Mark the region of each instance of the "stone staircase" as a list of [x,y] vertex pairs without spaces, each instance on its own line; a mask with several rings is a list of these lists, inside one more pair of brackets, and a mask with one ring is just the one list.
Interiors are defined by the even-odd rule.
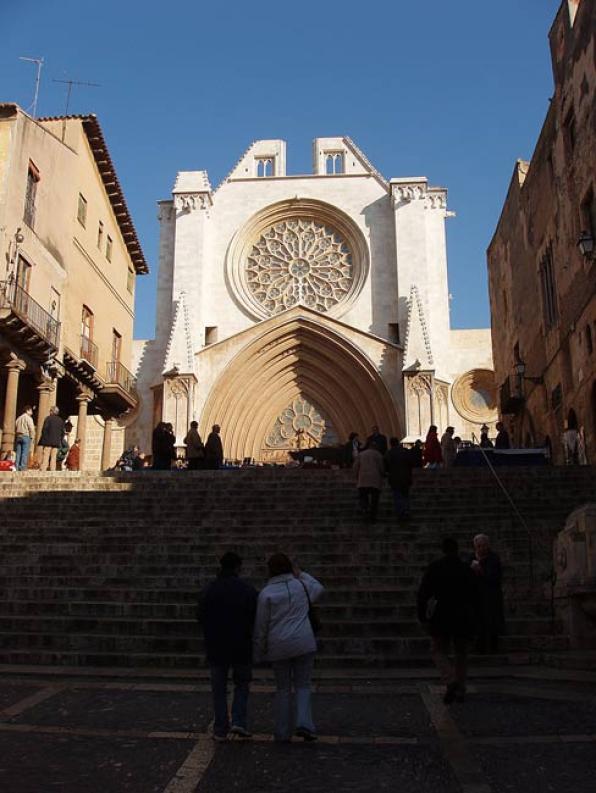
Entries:
[[462,548],[469,548],[474,533],[487,532],[505,564],[507,633],[501,645],[504,653],[550,652],[567,648],[567,640],[552,613],[551,542],[573,508],[595,497],[596,468],[502,469],[499,473],[528,526],[522,524],[489,472],[478,468],[416,472],[412,496],[412,520],[399,526],[392,516],[389,490],[382,495],[379,523],[369,527],[356,511],[356,492],[349,472],[325,470],[249,469],[213,472],[146,472],[110,476],[64,473],[0,474],[0,663],[189,668],[202,663],[202,642],[194,616],[197,590],[215,573],[222,552],[233,549],[245,558],[245,574],[259,588],[265,581],[267,556],[282,549],[325,584],[327,591],[321,610],[322,623],[320,668],[375,669],[429,664],[429,644],[416,619],[415,592],[425,566],[438,555],[441,535],[456,535]]

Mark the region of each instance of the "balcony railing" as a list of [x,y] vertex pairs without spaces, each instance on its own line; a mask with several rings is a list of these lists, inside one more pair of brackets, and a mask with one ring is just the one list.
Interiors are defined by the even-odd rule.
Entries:
[[136,391],[136,378],[123,364],[118,361],[111,361],[106,364],[106,382],[109,384],[116,384],[123,388],[128,393],[133,395]]
[[85,360],[96,369],[98,360],[98,347],[91,339],[84,335],[81,335],[81,344],[80,357]]
[[29,293],[14,281],[0,282],[0,308],[9,308],[25,324],[31,328],[49,344],[56,349],[59,347],[60,323],[29,295]]

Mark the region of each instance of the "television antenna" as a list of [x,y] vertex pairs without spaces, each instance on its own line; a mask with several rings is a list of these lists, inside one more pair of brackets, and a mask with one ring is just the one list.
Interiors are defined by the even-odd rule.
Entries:
[[39,58],[23,56],[19,56],[20,60],[33,63],[37,65],[34,96],[32,105],[28,109],[33,117],[35,118],[36,114],[39,91],[41,74],[41,70],[44,64],[44,57]]
[[71,80],[53,79],[53,82],[66,84],[68,86],[66,94],[66,102],[64,115],[67,116],[69,108],[72,89],[74,85],[80,86],[93,87],[101,87],[100,84],[90,82]]

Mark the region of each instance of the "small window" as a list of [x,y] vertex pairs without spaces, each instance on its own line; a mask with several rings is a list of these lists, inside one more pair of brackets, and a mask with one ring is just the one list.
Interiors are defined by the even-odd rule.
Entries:
[[266,177],[270,177],[274,175],[274,162],[273,158],[269,157],[264,157],[260,158],[256,158],[256,174],[258,178]]
[[103,247],[104,231],[104,225],[102,221],[99,221],[98,225],[97,242],[97,247],[100,251]]
[[558,318],[558,305],[554,269],[552,251],[552,246],[549,245],[539,265],[539,271],[541,286],[543,306],[543,312],[546,329],[551,329],[556,325]]
[[120,333],[115,329],[113,329],[112,336],[112,356],[111,358],[112,362],[119,362],[121,357],[121,353],[122,337]]
[[82,337],[88,340],[92,340],[93,336],[93,324],[94,316],[92,312],[85,304],[82,309],[81,332]]
[[17,264],[16,279],[16,283],[17,287],[25,292],[29,292],[31,272],[32,269],[31,264],[20,255],[19,255]]
[[593,352],[593,345],[592,330],[589,324],[586,325],[585,334],[587,351],[590,356]]
[[593,239],[596,239],[596,196],[592,187],[588,191],[581,204],[580,214],[581,216],[581,231],[589,233]]
[[218,326],[205,326],[205,346],[216,343],[218,339]]
[[24,222],[33,230],[35,223],[36,200],[37,186],[40,179],[40,175],[39,171],[32,161],[29,161],[27,176],[26,192],[24,214]]
[[388,323],[388,340],[393,343],[398,344],[400,343],[400,332],[399,323]]
[[113,242],[112,238],[108,235],[107,234],[106,245],[106,257],[108,261],[112,261]]
[[327,152],[325,155],[325,169],[327,175],[335,175],[344,173],[344,154],[341,152]]
[[134,291],[135,277],[135,273],[132,268],[128,268],[127,275],[127,290],[132,294]]
[[564,135],[566,148],[568,154],[572,154],[575,148],[576,140],[576,122],[573,109],[571,109],[565,118],[564,127]]
[[560,383],[551,391],[551,407],[553,411],[559,410],[562,404],[562,388]]
[[79,193],[78,199],[77,218],[83,227],[86,227],[87,215],[87,201],[83,195]]

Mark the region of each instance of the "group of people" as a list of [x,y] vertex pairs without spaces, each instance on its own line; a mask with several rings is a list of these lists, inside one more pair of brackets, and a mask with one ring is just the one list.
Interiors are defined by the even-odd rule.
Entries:
[[[294,734],[306,741],[316,741],[317,733],[312,711],[311,682],[317,647],[318,617],[315,604],[324,592],[324,587],[316,578],[301,570],[283,553],[274,553],[268,561],[269,579],[260,593],[241,577],[242,559],[231,550],[221,557],[219,574],[199,594],[197,617],[203,631],[207,661],[209,665],[214,714],[213,739],[224,742],[231,735],[244,739],[252,738],[248,718],[248,705],[253,663],[271,662],[276,688],[273,719],[273,734],[276,742],[289,742]],[[446,537],[442,542],[443,556],[429,565],[424,574],[417,595],[418,619],[431,637],[433,659],[445,683],[444,702],[448,704],[465,699],[468,649],[475,638],[476,653],[497,652],[499,636],[505,627],[500,557],[490,549],[489,537],[480,533],[474,539],[474,552],[470,559],[461,559],[456,539]],[[230,712],[227,694],[230,671],[233,683],[233,695]],[[454,663],[448,658],[453,645]]]
[[14,468],[18,471],[24,471],[31,467],[44,471],[55,471],[59,468],[67,470],[79,470],[80,464],[80,439],[76,438],[71,445],[69,438],[74,425],[68,420],[61,419],[59,407],[55,406],[51,407],[48,416],[44,419],[37,448],[38,452],[36,459],[32,459],[31,453],[36,435],[36,426],[33,418],[34,408],[30,405],[25,405],[21,413],[17,418],[15,424],[15,437]]
[[[311,705],[311,678],[317,646],[314,605],[325,589],[314,577],[302,571],[283,553],[275,553],[268,561],[269,580],[260,593],[240,577],[242,560],[235,552],[228,552],[221,558],[219,575],[199,594],[198,619],[203,629],[207,659],[210,669],[214,714],[213,739],[224,742],[230,734],[245,739],[252,737],[248,727],[248,701],[253,662],[271,661],[276,683],[274,739],[279,742],[289,742],[294,734],[306,741],[313,741],[317,738]],[[234,691],[230,719],[227,700],[227,682],[231,669]],[[291,700],[292,688],[295,695],[295,708],[292,714]]]
[[160,422],[153,431],[152,440],[153,470],[169,470],[175,467],[185,467],[189,470],[210,469],[218,469],[223,465],[224,457],[219,425],[214,424],[205,444],[202,440],[198,430],[198,422],[192,421],[183,442],[186,447],[186,456],[184,460],[178,460],[176,445],[176,438],[172,423]]

